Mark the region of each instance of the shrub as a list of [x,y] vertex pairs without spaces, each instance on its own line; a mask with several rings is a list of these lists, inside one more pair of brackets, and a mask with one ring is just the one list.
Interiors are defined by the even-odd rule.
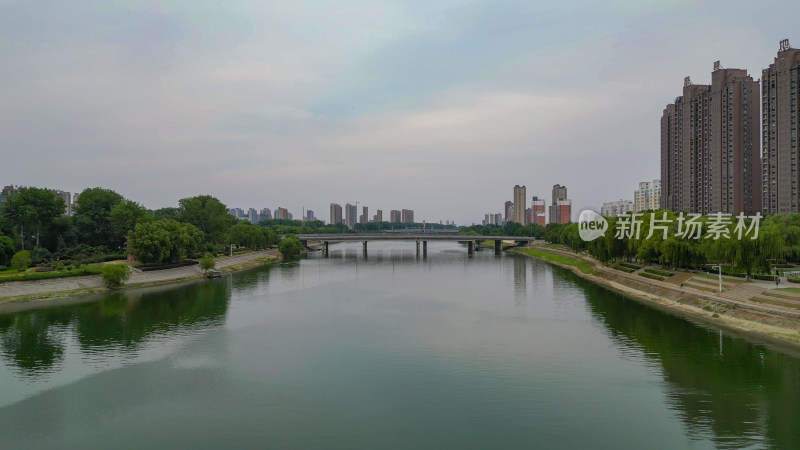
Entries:
[[787,281],[794,283],[800,283],[800,277],[789,277],[788,276]]
[[752,275],[752,278],[759,280],[774,281],[775,281],[776,276],[774,275],[760,274],[762,275]]
[[208,253],[202,257],[199,261],[200,267],[205,273],[209,270],[214,269],[215,265],[215,263],[213,255],[209,253]]
[[118,263],[113,264],[106,264],[100,268],[100,274],[105,285],[110,288],[120,287],[130,276],[130,268],[126,264]]
[[11,260],[10,267],[17,270],[18,273],[30,267],[32,261],[30,251],[23,250],[14,254]]
[[656,280],[663,281],[664,279],[665,278],[661,276],[645,272],[640,272],[639,275],[647,278]]
[[289,235],[280,241],[279,250],[285,259],[294,259],[300,256],[303,250],[303,247],[299,240],[294,235]]
[[621,265],[621,266],[635,270],[636,270],[642,267],[640,266],[635,264],[624,262],[620,262],[619,265]]
[[38,273],[45,272],[52,272],[55,270],[51,267],[39,267],[34,270],[34,271]]
[[674,273],[668,271],[656,269],[648,268],[647,268],[643,270],[645,272],[666,277],[670,277],[674,275]]
[[625,267],[619,264],[612,266],[613,268],[627,273],[631,273],[635,271],[636,269]]

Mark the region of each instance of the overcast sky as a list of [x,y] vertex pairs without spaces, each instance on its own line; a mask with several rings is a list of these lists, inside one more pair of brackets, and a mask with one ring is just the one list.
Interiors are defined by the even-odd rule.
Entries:
[[374,209],[415,209],[417,220],[479,222],[487,211],[501,211],[515,184],[526,185],[528,195],[549,198],[553,183],[566,184],[575,209],[621,198],[631,199],[638,182],[659,177],[659,119],[664,106],[681,93],[684,75],[699,83],[709,83],[713,62],[720,59],[724,68],[746,68],[756,80],[774,57],[782,37],[800,46],[800,1],[648,1],[644,0],[528,2],[480,1],[206,1],[0,1],[0,184],[30,185],[76,191],[96,185],[112,189],[151,208],[176,205],[179,198],[210,193],[231,207],[288,207],[299,219],[302,207],[315,210],[318,217],[327,221],[329,203],[360,202]]

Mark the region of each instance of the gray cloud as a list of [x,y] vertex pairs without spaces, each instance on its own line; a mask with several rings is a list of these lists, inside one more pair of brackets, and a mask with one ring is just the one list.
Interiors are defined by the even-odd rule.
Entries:
[[712,61],[720,59],[726,67],[746,67],[756,79],[774,56],[779,38],[790,37],[800,6],[764,1],[757,6],[724,2],[370,2],[219,2],[190,1],[149,4],[137,2],[0,2],[0,182],[78,189],[102,184],[154,208],[175,204],[180,197],[201,193],[212,193],[233,207],[288,207],[298,215],[303,205],[326,219],[329,202],[358,201],[374,209],[413,208],[425,219],[480,220],[484,212],[500,210],[515,183],[528,185],[528,194],[547,197],[553,183],[566,184],[577,207],[631,196],[637,182],[659,176],[658,120],[664,105],[679,95],[684,75],[699,83],[709,81]]

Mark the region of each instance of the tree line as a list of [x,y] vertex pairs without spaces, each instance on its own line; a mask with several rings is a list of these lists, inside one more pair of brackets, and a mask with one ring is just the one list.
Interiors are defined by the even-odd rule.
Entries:
[[584,241],[580,236],[579,224],[575,223],[561,225],[549,224],[545,229],[544,238],[547,242],[565,245],[577,252],[585,252],[605,263],[624,259],[659,264],[672,268],[695,269],[711,264],[723,264],[723,273],[750,276],[757,274],[771,275],[776,267],[789,266],[800,262],[800,214],[770,215],[757,220],[749,218],[740,221],[734,216],[729,223],[720,223],[714,216],[698,217],[694,220],[701,232],[694,230],[689,234],[685,216],[669,211],[650,211],[642,214],[638,236],[631,233],[629,218],[607,218],[608,227],[602,236],[592,241]]

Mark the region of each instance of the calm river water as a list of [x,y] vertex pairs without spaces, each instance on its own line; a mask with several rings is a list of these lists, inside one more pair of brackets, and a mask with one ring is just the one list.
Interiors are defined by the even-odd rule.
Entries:
[[428,258],[418,260],[410,243],[370,243],[368,259],[363,258],[360,244],[332,244],[330,258],[312,254],[298,265],[255,269],[216,280],[73,299],[61,305],[42,301],[35,310],[20,310],[21,304],[0,305],[0,448],[147,448],[158,447],[357,448],[623,448],[800,447],[800,359],[634,302],[579,279],[567,271],[521,256],[481,251],[469,258],[465,248],[455,243],[429,243]]

